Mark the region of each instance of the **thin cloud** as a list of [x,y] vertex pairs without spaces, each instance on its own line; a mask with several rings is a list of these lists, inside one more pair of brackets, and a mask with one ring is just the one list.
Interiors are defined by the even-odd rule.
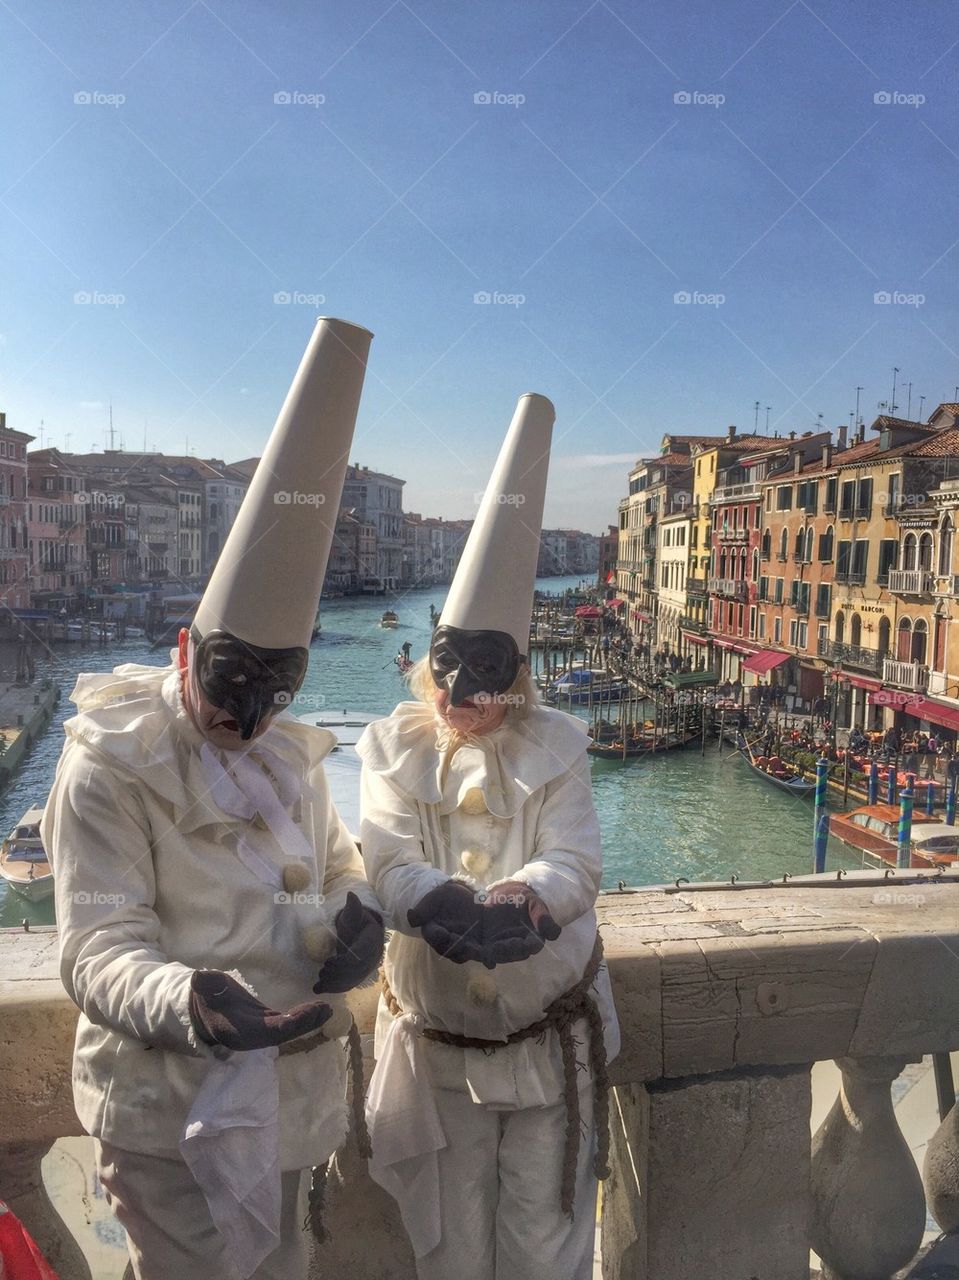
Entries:
[[565,469],[572,469],[634,466],[637,460],[637,455],[634,451],[629,453],[585,454],[560,456],[553,460],[553,465]]

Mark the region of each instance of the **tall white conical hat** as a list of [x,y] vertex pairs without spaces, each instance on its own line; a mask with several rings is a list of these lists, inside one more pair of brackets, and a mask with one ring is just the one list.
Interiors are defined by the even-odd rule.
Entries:
[[440,620],[441,624],[465,630],[495,630],[512,635],[521,654],[527,654],[533,594],[540,543],[552,428],[555,417],[554,406],[546,397],[531,393],[521,396],[457,568]]
[[267,648],[309,647],[337,518],[372,334],[366,329],[339,319],[319,318],[245,497],[215,567],[196,614],[195,625],[201,636],[220,629],[251,645]]

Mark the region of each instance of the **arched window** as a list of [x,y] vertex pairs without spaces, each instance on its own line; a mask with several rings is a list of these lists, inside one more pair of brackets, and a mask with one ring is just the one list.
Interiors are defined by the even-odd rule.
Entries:
[[878,652],[880,656],[884,656],[889,652],[890,636],[890,623],[888,617],[882,617],[879,624],[878,637]]
[[787,559],[788,543],[788,530],[784,527],[781,532],[780,542],[779,557],[783,562]]
[[931,532],[925,532],[920,536],[918,550],[918,563],[917,568],[926,571],[931,571],[933,566],[933,538]]
[[805,535],[804,531],[801,527],[796,533],[794,554],[796,559],[801,561],[803,557],[805,548]]
[[898,661],[905,662],[911,661],[912,634],[912,625],[910,619],[904,618],[899,621],[897,631],[897,644],[896,657]]
[[804,559],[811,564],[813,557],[813,551],[814,531],[811,525],[806,532],[806,537],[805,552]]
[[834,527],[830,524],[821,536],[819,542],[819,562],[825,562],[832,561],[833,557],[834,541]]
[[939,554],[938,575],[943,576],[951,575],[954,537],[954,528],[951,517],[947,516],[939,531]]
[[837,644],[842,644],[844,640],[844,615],[842,611],[836,613],[835,624],[835,640]]
[[917,568],[917,558],[918,552],[917,541],[917,537],[915,533],[911,532],[906,535],[903,545],[902,566],[903,570],[913,570]]
[[761,542],[761,554],[763,559],[768,559],[771,554],[771,533],[768,528],[763,531]]
[[862,627],[860,615],[857,613],[853,613],[850,624],[850,644],[857,647],[861,645],[861,633]]
[[924,619],[918,619],[914,625],[912,634],[911,661],[920,664],[924,664],[926,660],[927,642],[927,625]]
[[758,548],[753,550],[752,563],[752,579],[754,582],[758,582],[760,575],[760,562],[759,551]]

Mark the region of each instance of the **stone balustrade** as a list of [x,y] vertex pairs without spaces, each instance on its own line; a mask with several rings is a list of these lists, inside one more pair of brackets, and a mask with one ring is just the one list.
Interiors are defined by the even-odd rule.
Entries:
[[[824,1280],[887,1280],[909,1265],[919,1249],[927,1207],[945,1231],[959,1229],[959,1108],[953,1108],[929,1145],[923,1183],[892,1112],[891,1085],[907,1062],[959,1047],[959,872],[854,873],[797,878],[773,885],[691,885],[604,893],[597,908],[623,1032],[623,1050],[611,1069],[612,1175],[604,1185],[602,1222],[604,1280],[808,1280],[811,1248],[822,1258]],[[68,1093],[74,1012],[56,980],[54,930],[0,934],[0,1174],[0,1187],[54,1260],[62,1280],[87,1280],[85,1264],[43,1196],[38,1160],[55,1138],[79,1132]],[[326,1195],[331,1242],[316,1249],[316,1274],[346,1273],[358,1280],[408,1280],[415,1272],[393,1208],[349,1150],[331,1172]],[[836,1059],[843,1083],[835,1105],[815,1135],[810,1135],[810,1067],[823,1059]],[[361,1026],[370,1029],[375,992],[363,991],[354,1010]]]

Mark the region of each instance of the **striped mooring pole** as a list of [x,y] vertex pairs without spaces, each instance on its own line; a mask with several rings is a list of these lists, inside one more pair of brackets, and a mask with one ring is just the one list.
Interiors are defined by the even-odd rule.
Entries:
[[878,761],[874,759],[871,763],[868,784],[868,804],[872,806],[877,804],[878,800],[879,784],[879,768]]
[[828,837],[828,814],[826,808],[827,780],[829,760],[824,756],[816,762],[816,773],[814,821],[814,872],[819,873],[824,872]]
[[897,868],[908,868],[911,860],[911,838],[915,790],[915,775],[907,774],[907,782],[900,795],[900,813],[898,829]]
[[956,817],[957,791],[957,785],[955,780],[948,787],[945,805],[945,822],[949,825],[955,825]]

